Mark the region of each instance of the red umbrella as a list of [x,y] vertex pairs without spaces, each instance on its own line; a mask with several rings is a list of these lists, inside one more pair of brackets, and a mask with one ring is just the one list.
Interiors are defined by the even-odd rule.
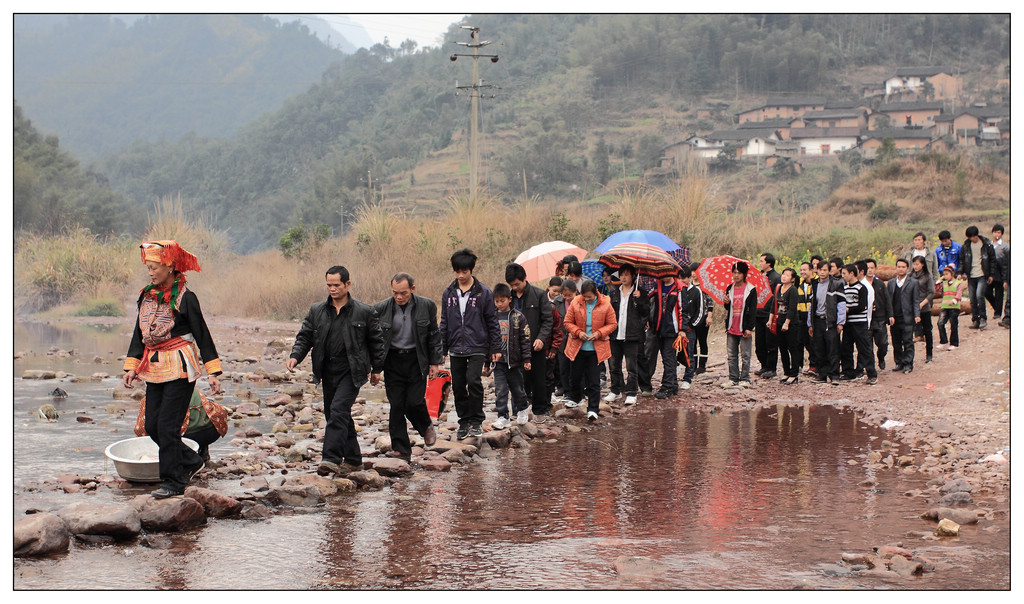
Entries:
[[720,304],[725,304],[726,289],[732,284],[732,266],[738,262],[745,263],[748,267],[747,281],[757,289],[757,304],[759,308],[764,306],[771,295],[770,285],[766,277],[748,261],[727,255],[705,258],[700,264],[697,270],[697,276],[700,288]]
[[667,252],[651,244],[635,242],[626,242],[613,246],[604,253],[599,260],[600,263],[613,269],[618,269],[624,264],[630,264],[636,267],[638,273],[658,277],[676,275],[680,269],[676,260]]

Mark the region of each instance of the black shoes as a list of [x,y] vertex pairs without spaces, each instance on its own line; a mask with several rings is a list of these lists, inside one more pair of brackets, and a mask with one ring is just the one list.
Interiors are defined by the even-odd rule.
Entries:
[[468,428],[468,437],[478,437],[482,435],[482,427],[479,425],[473,425]]
[[906,374],[912,373],[914,367],[908,366],[903,369],[903,373]]
[[903,371],[904,370],[904,366],[900,364],[898,364],[892,368],[892,371],[895,372]]
[[154,499],[163,499],[176,496],[180,496],[184,494],[184,489],[162,486],[151,494]]
[[328,476],[336,474],[339,472],[340,468],[338,464],[330,461],[321,461],[317,469],[317,474],[321,476]]
[[666,399],[675,396],[675,392],[659,390],[654,396],[658,399]]
[[457,440],[463,440],[468,437],[468,433],[469,427],[467,426],[460,426],[456,434]]
[[879,358],[878,361],[878,368],[881,369],[885,369],[885,362],[884,358]]
[[762,379],[769,379],[773,378],[777,375],[775,371],[770,370],[768,371],[764,371],[759,374]]

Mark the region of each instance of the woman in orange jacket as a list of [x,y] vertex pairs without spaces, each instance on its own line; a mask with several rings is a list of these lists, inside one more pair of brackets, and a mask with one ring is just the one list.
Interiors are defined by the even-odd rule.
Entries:
[[[607,296],[598,293],[596,285],[593,281],[583,280],[580,294],[571,303],[564,319],[564,323],[568,336],[565,352],[566,357],[571,361],[572,391],[566,406],[571,408],[579,406],[584,389],[587,395],[587,421],[595,421],[598,417],[600,392],[599,373],[599,364],[610,358],[611,350],[609,338],[617,329],[617,323],[614,311]],[[581,378],[585,381],[581,385]]]

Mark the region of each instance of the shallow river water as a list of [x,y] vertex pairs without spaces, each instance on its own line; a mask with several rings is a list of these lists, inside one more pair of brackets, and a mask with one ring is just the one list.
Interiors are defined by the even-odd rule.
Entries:
[[[959,538],[932,542],[907,533],[934,531],[934,523],[919,519],[925,503],[904,493],[924,486],[925,477],[864,468],[861,458],[892,434],[859,422],[855,413],[825,404],[775,407],[724,414],[698,413],[647,400],[640,408],[586,432],[503,452],[447,473],[418,472],[381,491],[336,496],[317,512],[276,515],[265,521],[211,519],[206,526],[186,534],[165,537],[161,548],[135,541],[111,546],[73,545],[69,554],[49,559],[14,561],[15,589],[398,589],[1004,589],[1009,587],[1009,525],[965,525]],[[118,417],[104,413],[117,382],[113,377],[97,384],[15,379],[15,515],[28,508],[55,509],[83,498],[123,501],[153,488],[101,489],[95,496],[24,490],[23,485],[66,471],[93,475],[114,470],[104,462],[103,447],[131,434],[134,412]],[[937,570],[915,579],[893,581],[846,573],[835,564],[843,552],[870,552],[871,547],[899,542],[934,561]],[[619,556],[646,556],[662,565],[651,579],[618,575],[614,565]],[[56,385],[68,390],[69,398],[55,402],[63,414],[57,423],[38,422],[31,416]],[[96,370],[118,375],[116,362],[96,368],[85,362],[65,371],[87,375]],[[223,440],[211,448],[214,458],[234,450]],[[34,364],[34,356],[15,363],[15,377]],[[238,481],[208,482],[210,488],[230,490]],[[95,423],[77,423],[78,412],[86,412]]]

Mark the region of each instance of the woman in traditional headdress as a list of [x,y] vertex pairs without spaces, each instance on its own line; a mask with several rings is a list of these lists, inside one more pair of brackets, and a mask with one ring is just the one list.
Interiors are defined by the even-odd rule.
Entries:
[[201,269],[195,256],[185,250],[176,241],[149,241],[140,245],[142,260],[147,267],[151,283],[142,289],[139,296],[137,321],[124,365],[123,385],[129,389],[137,378],[146,381],[146,408],[145,431],[159,445],[159,468],[162,486],[151,494],[158,499],[183,494],[188,482],[204,465],[204,460],[181,441],[181,430],[197,380],[205,368],[212,393],[217,394],[222,389],[217,377],[222,371],[218,355],[195,294],[186,287],[185,271]]

